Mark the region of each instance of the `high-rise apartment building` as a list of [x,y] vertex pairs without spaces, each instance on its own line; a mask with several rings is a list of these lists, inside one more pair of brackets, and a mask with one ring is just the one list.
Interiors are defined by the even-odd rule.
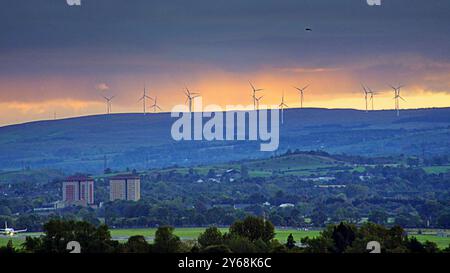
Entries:
[[66,205],[75,205],[88,206],[94,204],[94,179],[84,176],[72,176],[67,178],[67,179],[63,181],[62,190],[63,200]]
[[109,179],[110,191],[110,201],[118,200],[122,200],[137,201],[140,199],[140,177],[131,175],[127,176],[128,175],[122,175],[120,176],[116,176]]

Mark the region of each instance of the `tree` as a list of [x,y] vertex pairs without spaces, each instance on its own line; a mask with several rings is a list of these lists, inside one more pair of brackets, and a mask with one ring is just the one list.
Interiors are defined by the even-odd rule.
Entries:
[[426,253],[438,253],[440,251],[439,248],[435,242],[425,241],[427,242],[423,243],[424,248]]
[[378,210],[374,210],[370,212],[369,217],[369,221],[374,223],[381,224],[385,224],[387,221],[388,215],[383,211]]
[[254,243],[249,238],[240,236],[235,234],[227,234],[224,239],[224,243],[232,252],[233,253],[255,253],[257,252],[257,248]]
[[39,237],[33,237],[27,236],[24,243],[22,245],[23,249],[27,252],[31,252],[31,253],[42,248],[42,239]]
[[4,205],[0,205],[0,215],[8,216],[11,215],[11,211],[9,207]]
[[422,225],[422,223],[420,218],[418,215],[406,213],[401,213],[397,215],[395,219],[395,224],[401,226],[405,228],[409,228],[418,227]]
[[288,236],[286,246],[289,249],[291,249],[295,247],[296,241],[295,241],[293,236],[292,233]]
[[450,210],[446,210],[439,214],[437,219],[437,223],[440,228],[444,228],[445,229],[450,228]]
[[275,235],[274,228],[273,224],[269,221],[253,216],[249,216],[242,221],[236,221],[230,228],[230,233],[246,238],[253,242],[261,238],[265,243],[273,239]]
[[[50,253],[65,253],[69,252],[66,248],[68,242],[72,241],[76,241],[80,243],[82,253],[107,253],[114,252],[118,246],[118,242],[111,239],[111,235],[106,225],[100,225],[98,228],[91,224],[86,222],[65,221],[59,220],[52,220],[44,225],[44,237],[43,235],[40,242],[27,239],[25,247],[28,251]],[[37,249],[33,249],[33,247],[37,247]]]
[[216,227],[210,227],[205,230],[205,232],[200,234],[198,238],[198,242],[202,248],[204,248],[215,245],[219,245],[223,243],[223,238],[222,234],[218,228]]
[[16,253],[15,249],[14,248],[12,240],[11,241],[10,239],[5,247],[0,247],[0,254],[12,254]]
[[244,164],[241,164],[240,168],[241,176],[241,177],[245,179],[249,177],[248,167]]
[[315,209],[312,215],[311,216],[312,222],[313,222],[315,226],[322,227],[327,219],[327,215],[324,213],[322,209]]
[[412,238],[408,240],[407,244],[406,244],[409,251],[413,253],[425,253],[425,249],[422,243],[418,241],[415,237],[412,237]]
[[420,162],[419,158],[412,157],[408,157],[410,158],[407,158],[407,164],[411,167],[418,167],[420,163]]
[[224,245],[211,245],[202,250],[202,253],[232,253],[231,249],[228,246]]
[[163,226],[158,228],[155,234],[154,244],[153,247],[153,251],[157,253],[175,253],[179,252],[181,245],[181,241],[179,237],[173,234],[174,228],[172,227],[167,226]]
[[337,253],[343,253],[346,249],[347,247],[351,246],[356,237],[355,230],[357,229],[352,225],[346,224],[342,222],[338,225],[338,226],[333,228],[333,231],[332,238],[334,242],[335,249]]
[[130,237],[125,245],[125,252],[132,253],[148,253],[150,250],[150,246],[147,242],[144,236],[139,235]]

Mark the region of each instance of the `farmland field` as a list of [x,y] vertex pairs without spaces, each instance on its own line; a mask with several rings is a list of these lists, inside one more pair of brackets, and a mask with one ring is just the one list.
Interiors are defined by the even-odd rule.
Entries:
[[438,174],[450,172],[450,166],[444,165],[440,166],[435,166],[425,167],[423,168],[427,173]]
[[[135,235],[142,235],[146,237],[150,240],[154,237],[156,230],[154,227],[149,229],[112,229],[111,232],[113,239],[122,241],[127,240],[128,237]],[[291,232],[298,243],[302,237],[314,237],[320,235],[320,230],[307,230],[309,231],[290,229],[277,229],[275,238],[281,242],[284,243]],[[437,237],[432,231],[429,233],[417,235],[416,234],[410,235],[415,237],[422,242],[429,241],[434,242],[442,249],[450,246],[450,237]],[[192,240],[197,238],[206,228],[175,228],[175,234],[184,240]],[[5,246],[10,239],[12,239],[14,247],[19,247],[24,241],[26,236],[37,236],[41,234],[37,233],[29,233],[27,234],[22,234],[17,237],[10,238],[4,237],[0,237],[0,246]],[[221,232],[224,233],[228,231],[228,228],[220,228]]]
[[[299,240],[304,237],[314,237],[319,235],[320,231],[316,230],[312,231],[308,231],[288,229],[280,229],[276,230],[276,234],[275,238],[281,242],[285,242],[290,233],[292,233],[295,239]],[[154,237],[156,229],[118,229],[110,231],[113,238],[128,237],[135,235],[142,235],[146,237]],[[200,233],[204,232],[205,228],[179,228],[175,230],[175,234],[181,238],[185,240],[196,239],[200,234]],[[220,228],[222,233],[228,232],[228,228]]]

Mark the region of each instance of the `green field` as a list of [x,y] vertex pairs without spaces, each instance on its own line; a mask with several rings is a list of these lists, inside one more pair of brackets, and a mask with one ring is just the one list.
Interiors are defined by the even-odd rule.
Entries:
[[450,172],[450,166],[444,165],[440,166],[436,166],[424,167],[423,169],[428,173],[433,174],[437,174]]
[[[320,231],[309,231],[286,229],[280,229],[276,231],[276,239],[282,242],[286,241],[286,240],[290,233],[292,233],[295,239],[299,240],[304,237],[314,237],[319,235]],[[142,235],[146,237],[154,237],[156,229],[117,229],[115,230],[111,230],[111,234],[114,238],[123,237],[127,237],[135,235]],[[175,234],[181,238],[187,240],[196,239],[200,234],[200,233],[204,232],[205,228],[179,228],[175,230]],[[228,232],[228,228],[220,228],[222,233]]]
[[[114,239],[122,241],[133,235],[142,235],[146,237],[153,238],[157,229],[152,228],[150,229],[115,229],[111,230],[111,234]],[[286,229],[277,229],[275,238],[281,242],[284,243],[291,232],[298,243],[302,237],[314,237],[320,234],[320,230],[310,230],[306,231],[302,230]],[[439,237],[433,234],[429,234],[428,234],[415,235],[417,234],[412,235],[422,242],[429,241],[434,242],[442,249],[450,246],[450,237]],[[197,238],[206,228],[175,228],[175,234],[184,240],[192,240]],[[18,248],[24,241],[26,236],[38,236],[38,233],[21,234],[21,237],[5,238],[7,237],[0,237],[0,246],[6,245],[9,240],[13,240],[13,245]],[[228,228],[219,228],[223,233],[228,232]],[[433,231],[429,232],[433,233]]]
[[[326,174],[331,168],[342,167],[348,167],[350,166],[329,157],[315,155],[301,154],[293,154],[289,155],[265,159],[251,160],[244,165],[248,168],[249,177],[268,177],[272,176],[274,172],[282,173],[286,175],[304,176],[308,176],[312,174],[321,175]],[[240,170],[242,164],[230,163],[228,164],[218,164],[214,165],[193,167],[193,171],[201,175],[207,175],[210,169],[214,170],[219,174],[231,169]],[[161,171],[162,172],[176,172],[184,175],[189,173],[190,168],[181,168],[168,168]]]

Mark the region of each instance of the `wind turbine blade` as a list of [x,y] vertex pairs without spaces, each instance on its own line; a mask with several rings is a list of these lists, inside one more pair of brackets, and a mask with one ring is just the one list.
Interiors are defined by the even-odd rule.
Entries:
[[389,85],[391,88],[397,92],[398,88],[393,87],[395,86]]
[[160,108],[162,107],[156,106],[158,109],[162,111],[164,109]]
[[406,102],[406,100],[400,96],[399,97],[399,98]]
[[253,90],[255,91],[255,88],[251,82],[249,80],[249,83]]

